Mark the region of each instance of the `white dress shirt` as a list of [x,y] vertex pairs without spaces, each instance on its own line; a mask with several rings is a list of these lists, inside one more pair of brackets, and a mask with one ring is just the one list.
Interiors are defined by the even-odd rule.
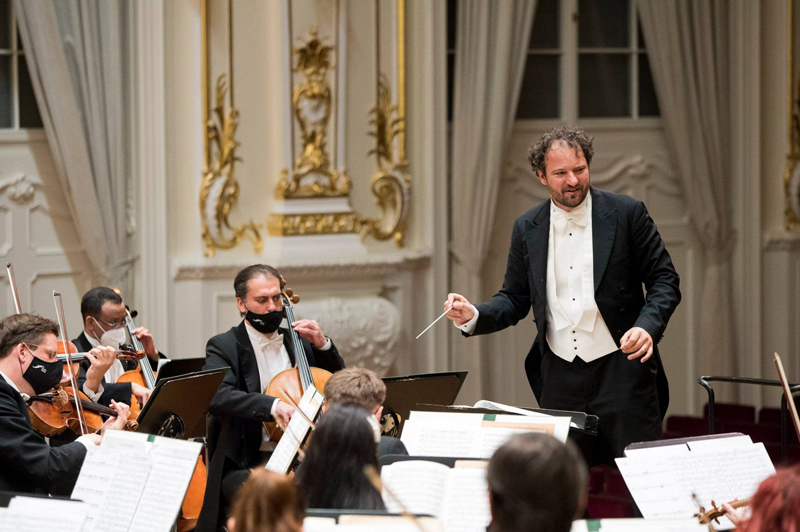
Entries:
[[[570,363],[576,356],[587,362],[598,359],[619,349],[601,315],[594,299],[592,220],[592,207],[591,196],[589,193],[583,203],[568,213],[551,202],[546,284],[547,298],[546,312],[547,316],[546,340],[553,353]],[[470,334],[474,331],[479,312],[473,307],[475,314],[471,320],[458,328]]]
[[[30,400],[30,396],[20,391],[16,384],[0,370],[0,377],[8,383],[13,389],[18,392],[25,403],[26,403]],[[88,455],[96,450],[96,446],[93,441],[85,436],[79,436],[75,441],[81,443],[87,450]]]
[[[259,375],[261,390],[265,391],[274,376],[285,370],[293,367],[287,350],[284,345],[284,338],[282,334],[277,332],[270,337],[258,331],[245,320],[245,325],[256,359]],[[272,450],[275,442],[270,442],[266,429],[262,429],[264,440],[261,447],[262,451]],[[274,418],[280,400],[276,399],[271,405],[270,415]],[[326,344],[319,350],[324,351],[329,350],[333,344],[328,337]]]

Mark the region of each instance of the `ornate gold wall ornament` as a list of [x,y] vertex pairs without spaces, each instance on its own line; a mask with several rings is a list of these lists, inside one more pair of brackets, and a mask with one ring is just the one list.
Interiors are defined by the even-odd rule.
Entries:
[[299,124],[302,143],[302,149],[291,172],[283,170],[281,178],[276,188],[276,199],[328,197],[347,197],[351,189],[351,182],[345,171],[339,172],[332,168],[327,148],[327,130],[331,113],[331,90],[327,80],[328,72],[334,68],[331,63],[332,46],[323,44],[319,38],[316,28],[311,28],[306,43],[300,48],[295,48],[296,64],[292,72],[302,74],[304,79],[294,87],[292,103],[293,112]]
[[[383,241],[393,238],[398,248],[405,245],[404,239],[407,223],[408,210],[410,205],[411,178],[407,171],[408,163],[405,159],[403,149],[405,126],[405,118],[400,112],[399,105],[393,105],[388,80],[381,74],[378,85],[378,103],[370,112],[372,129],[369,134],[376,139],[376,145],[367,155],[375,155],[379,170],[371,179],[371,188],[381,213],[380,219],[363,219],[361,229],[362,239],[371,236],[378,240]],[[394,148],[396,138],[399,146],[397,155]]]
[[[230,214],[238,201],[239,193],[239,185],[234,175],[234,164],[239,159],[236,155],[236,150],[240,144],[235,138],[239,115],[237,109],[233,108],[226,114],[225,109],[225,99],[227,92],[224,73],[218,77],[216,88],[216,104],[213,111],[217,121],[208,120],[205,126],[209,161],[204,171],[199,200],[202,224],[202,237],[206,247],[205,253],[206,257],[213,257],[217,249],[231,249],[237,246],[244,237],[252,240],[254,252],[259,253],[263,247],[263,242],[256,224],[252,221],[238,226],[232,226],[229,219]],[[208,200],[214,194],[213,216],[214,220],[213,229],[209,221],[211,213]]]
[[350,234],[358,232],[360,225],[360,216],[354,212],[336,213],[285,214],[269,216],[268,229],[270,235],[275,236],[329,235],[334,234]]

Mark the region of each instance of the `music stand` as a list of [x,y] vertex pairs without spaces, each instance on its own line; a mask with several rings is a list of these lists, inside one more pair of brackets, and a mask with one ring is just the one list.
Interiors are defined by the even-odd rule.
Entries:
[[225,367],[197,372],[190,374],[158,380],[156,387],[138,417],[139,426],[137,432],[182,439],[189,439],[205,436],[205,427],[200,422],[229,368]]
[[177,376],[185,375],[202,371],[205,361],[205,357],[199,358],[171,359],[160,368],[157,375],[157,381]]
[[455,401],[467,375],[467,371],[445,372],[421,374],[383,378],[387,390],[381,422],[383,427],[388,422],[393,421],[395,426],[383,432],[398,436],[411,410],[415,410],[418,403],[432,403],[444,405],[452,405]]

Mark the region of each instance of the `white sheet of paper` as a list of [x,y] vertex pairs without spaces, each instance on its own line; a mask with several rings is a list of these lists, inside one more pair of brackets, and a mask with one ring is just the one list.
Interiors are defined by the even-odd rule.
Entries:
[[686,444],[691,451],[704,451],[709,449],[716,450],[727,447],[749,447],[753,445],[753,443],[750,437],[751,436],[744,435],[738,436],[722,438],[713,438],[701,440],[691,441]]
[[84,502],[70,501],[34,497],[16,496],[11,499],[7,508],[0,508],[0,531],[51,532],[55,530],[66,532],[79,532],[84,524],[89,508]]
[[168,532],[175,522],[196,465],[198,456],[202,448],[202,443],[164,438],[157,438],[150,453],[151,467],[149,476],[143,490],[139,505],[128,530],[135,532],[161,530]]
[[[286,474],[289,470],[301,444],[310,427],[304,416],[295,413],[291,419],[284,433],[265,467],[268,470],[282,474]],[[315,418],[324,401],[324,396],[312,386],[307,389],[297,406],[311,419]]]
[[546,417],[493,414],[412,411],[404,426],[401,439],[411,455],[425,456],[479,458],[490,458],[496,449],[515,434],[533,431],[549,433],[561,441],[566,441],[570,424],[570,418],[550,416]]

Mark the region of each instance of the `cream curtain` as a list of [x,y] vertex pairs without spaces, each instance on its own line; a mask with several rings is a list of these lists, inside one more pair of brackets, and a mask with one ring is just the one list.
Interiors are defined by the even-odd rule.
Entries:
[[[536,0],[459,0],[458,6],[452,137],[450,198],[451,202],[451,291],[459,292],[475,303],[480,302],[484,297],[480,274],[489,247],[505,150],[514,121],[536,4]],[[467,382],[467,399],[480,398],[482,391],[481,338],[466,341],[456,340],[451,343],[451,366],[470,370],[472,377]],[[461,335],[453,327],[452,335]]]
[[131,194],[130,133],[128,114],[129,96],[125,72],[129,59],[127,51],[128,5],[124,0],[15,0],[20,31],[37,101],[64,195],[91,263],[103,281],[113,285],[125,284],[134,259],[132,240],[135,227]]
[[639,12],[663,122],[674,160],[678,168],[689,208],[691,218],[703,246],[704,272],[701,297],[699,374],[735,375],[737,369],[733,326],[731,257],[734,244],[729,190],[731,171],[730,82],[731,62],[729,36],[731,0],[639,0]]

